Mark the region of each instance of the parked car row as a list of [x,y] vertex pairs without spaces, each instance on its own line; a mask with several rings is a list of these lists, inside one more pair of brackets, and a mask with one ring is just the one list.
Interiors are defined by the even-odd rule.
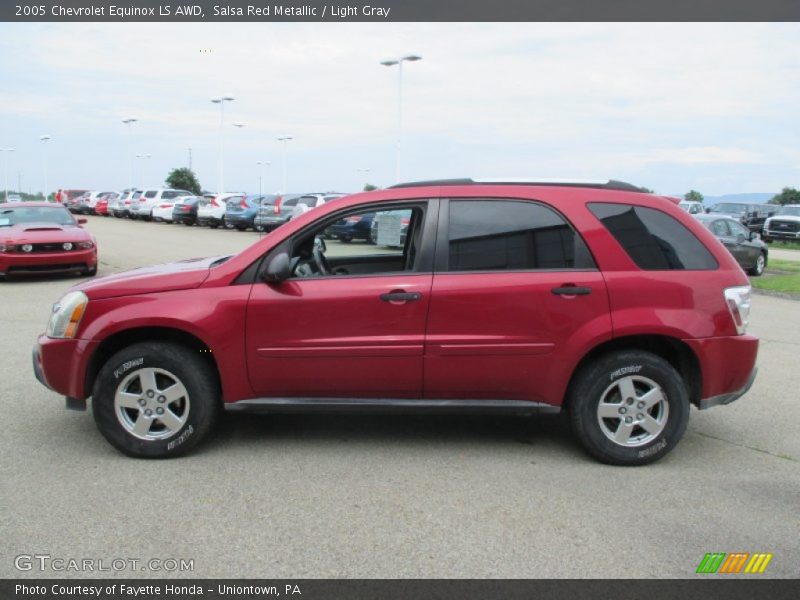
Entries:
[[[120,192],[86,192],[70,201],[67,206],[72,213],[87,214],[195,225],[242,230],[270,231],[311,209],[321,206],[326,202],[346,195],[334,192],[298,194],[247,194],[243,192],[234,192],[197,196],[186,190],[155,188],[143,190],[124,190]],[[360,239],[368,239],[368,227]]]

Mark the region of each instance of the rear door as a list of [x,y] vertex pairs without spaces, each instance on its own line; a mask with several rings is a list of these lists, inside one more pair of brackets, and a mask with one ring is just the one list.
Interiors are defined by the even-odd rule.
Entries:
[[576,349],[592,338],[612,330],[603,275],[598,271],[583,240],[558,212],[545,205],[528,200],[484,199],[442,200],[437,241],[435,270],[426,339],[424,394],[426,398],[530,400],[560,404],[561,396],[552,381],[559,381],[558,370],[571,369]]

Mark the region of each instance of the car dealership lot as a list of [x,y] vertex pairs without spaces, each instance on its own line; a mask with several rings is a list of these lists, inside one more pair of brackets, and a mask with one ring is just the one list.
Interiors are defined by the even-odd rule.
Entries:
[[[35,382],[28,351],[45,325],[51,303],[78,278],[15,280],[0,284],[4,357],[0,364],[5,431],[0,441],[2,549],[1,576],[41,575],[14,569],[15,555],[40,553],[67,558],[190,558],[198,577],[690,577],[706,552],[773,552],[766,576],[800,576],[798,501],[800,494],[800,404],[796,366],[800,342],[799,302],[754,295],[751,330],[762,338],[758,378],[751,392],[733,405],[701,413],[693,409],[687,436],[671,455],[648,467],[624,469],[600,465],[582,451],[561,419],[452,416],[228,416],[210,441],[185,458],[168,461],[142,461],[122,457],[100,437],[89,414],[64,411],[62,399]],[[258,234],[90,217],[88,227],[99,242],[101,275],[151,263],[236,252],[258,238]],[[164,572],[123,573],[128,575],[163,576]],[[365,245],[356,241],[346,248],[361,251]]]

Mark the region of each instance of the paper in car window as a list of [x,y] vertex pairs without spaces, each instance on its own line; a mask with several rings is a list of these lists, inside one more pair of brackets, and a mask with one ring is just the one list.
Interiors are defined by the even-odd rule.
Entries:
[[377,245],[386,246],[401,246],[401,239],[402,217],[399,213],[385,213],[377,216],[378,220]]

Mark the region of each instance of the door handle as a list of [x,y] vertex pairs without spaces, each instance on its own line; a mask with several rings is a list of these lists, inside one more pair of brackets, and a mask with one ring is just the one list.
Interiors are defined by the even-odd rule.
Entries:
[[415,292],[393,291],[394,292],[385,293],[380,295],[380,300],[387,302],[391,302],[396,303],[412,301],[419,301],[422,296],[420,292]]
[[552,294],[557,295],[568,295],[572,296],[577,295],[587,295],[591,293],[591,288],[588,287],[576,286],[572,284],[567,284],[559,287],[555,287],[551,289]]

